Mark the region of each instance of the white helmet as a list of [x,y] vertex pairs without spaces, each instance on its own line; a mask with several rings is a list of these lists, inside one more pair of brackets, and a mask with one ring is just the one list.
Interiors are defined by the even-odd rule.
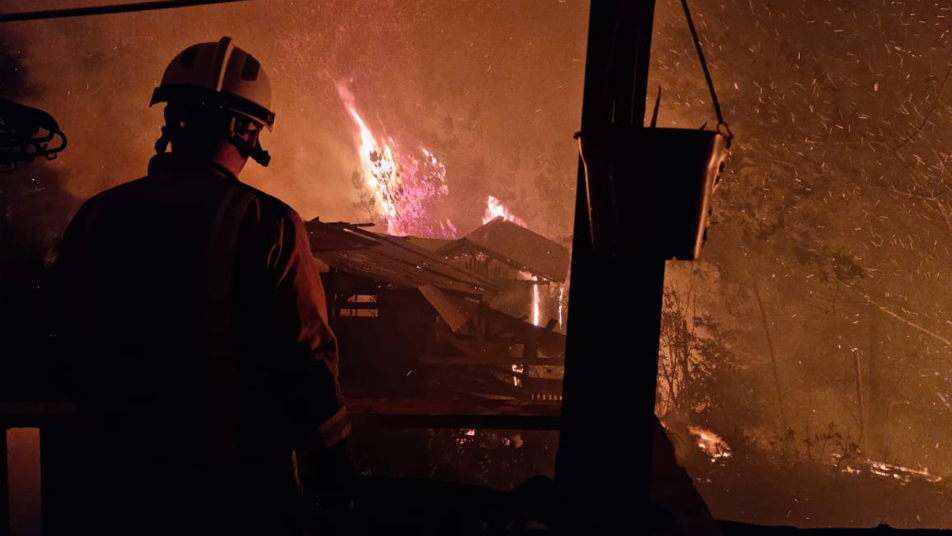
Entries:
[[[160,86],[156,88],[151,99],[150,106],[160,102],[173,103],[187,102],[225,110],[261,126],[267,126],[269,130],[273,129],[275,114],[271,109],[271,86],[268,78],[258,61],[245,51],[234,46],[231,38],[224,37],[218,42],[200,43],[189,47],[173,59],[165,71]],[[262,152],[266,161],[268,155],[257,146],[249,150],[251,156],[265,165],[261,160]]]

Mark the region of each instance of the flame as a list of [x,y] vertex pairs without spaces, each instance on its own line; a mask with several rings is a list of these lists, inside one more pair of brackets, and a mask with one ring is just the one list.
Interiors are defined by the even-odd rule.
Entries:
[[564,287],[559,287],[559,304],[558,306],[559,324],[560,329],[563,325],[563,321]]
[[396,235],[414,235],[429,238],[456,238],[457,230],[450,220],[434,222],[428,214],[433,203],[448,194],[445,166],[431,153],[421,146],[419,155],[399,151],[398,143],[391,137],[384,139],[376,137],[356,108],[354,96],[342,82],[337,87],[339,96],[358,129],[358,151],[360,158],[360,172],[373,196],[373,208],[378,219],[385,224],[388,233]]
[[539,284],[533,284],[533,296],[532,300],[533,314],[532,312],[533,318],[532,323],[537,326],[541,325],[540,304]]
[[541,325],[541,294],[539,288],[539,277],[527,271],[519,270],[519,280],[524,281],[531,282],[532,292],[531,320],[532,324],[537,326]]
[[712,460],[719,458],[729,458],[732,454],[730,448],[723,439],[712,431],[693,426],[688,427],[689,432],[698,437],[698,447],[712,458]]
[[909,483],[914,478],[920,478],[933,483],[941,481],[941,477],[929,473],[928,468],[918,470],[893,464],[868,460],[867,461],[870,473],[880,476],[891,477],[899,481],[903,484]]
[[498,217],[502,217],[505,219],[523,227],[528,227],[525,221],[512,214],[496,197],[489,195],[487,201],[487,207],[482,220],[483,224],[489,223],[489,222]]

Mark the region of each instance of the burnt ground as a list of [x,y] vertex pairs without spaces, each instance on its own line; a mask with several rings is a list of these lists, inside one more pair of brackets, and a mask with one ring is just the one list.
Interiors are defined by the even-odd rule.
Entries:
[[405,478],[461,483],[505,491],[513,489],[535,476],[554,476],[555,457],[558,449],[558,433],[546,431],[360,428],[356,427],[349,440],[359,470],[364,477]]
[[[688,471],[715,518],[720,520],[766,526],[783,526],[805,528],[871,528],[883,524],[902,529],[952,529],[952,484],[945,481],[935,483],[914,479],[907,483],[866,472],[851,474],[839,471],[833,465],[820,465],[804,461],[787,461],[768,451],[739,455],[714,462],[700,453],[681,456],[679,461]],[[504,491],[513,489],[535,475],[552,476],[559,438],[556,432],[473,431],[471,436],[462,430],[363,430],[354,433],[353,446],[361,473],[367,477],[402,477],[469,484]]]
[[714,516],[718,519],[770,526],[867,528],[885,524],[895,528],[914,529],[952,529],[952,485],[944,481],[934,483],[915,479],[905,484],[896,479],[868,473],[850,474],[838,471],[835,467],[803,462],[788,462],[771,459],[768,452],[730,458],[723,462],[712,462],[702,457],[682,461]]

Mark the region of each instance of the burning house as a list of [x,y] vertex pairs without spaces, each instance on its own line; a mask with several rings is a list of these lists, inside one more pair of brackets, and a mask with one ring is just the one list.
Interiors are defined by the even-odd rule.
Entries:
[[307,225],[315,258],[322,264],[330,321],[347,356],[342,365],[342,380],[352,397],[363,392],[406,397],[430,395],[536,400],[560,400],[565,336],[554,328],[560,324],[562,287],[567,277],[569,256],[564,247],[503,218],[497,218],[458,240],[434,240],[374,233],[359,225],[311,221]]
[[[562,329],[564,323],[563,318],[564,284],[568,276],[569,250],[502,216],[497,216],[479,228],[461,239],[445,244],[436,251],[448,259],[503,286],[503,290],[492,299],[492,307],[517,317],[529,319],[533,325]],[[532,304],[527,312],[526,304]]]

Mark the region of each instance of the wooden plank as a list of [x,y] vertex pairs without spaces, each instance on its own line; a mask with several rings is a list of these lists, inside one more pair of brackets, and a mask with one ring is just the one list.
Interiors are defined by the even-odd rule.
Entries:
[[363,414],[353,417],[354,422],[359,426],[369,426],[385,428],[441,428],[495,430],[544,430],[555,431],[560,430],[560,418],[556,416],[536,416],[528,415],[522,416],[500,415],[383,415],[376,414]]
[[544,366],[564,366],[565,358],[540,358],[512,357],[496,357],[474,356],[470,357],[448,356],[426,356],[419,359],[419,364],[436,365],[481,365],[504,366],[515,364],[520,364]]
[[441,415],[464,414],[493,415],[526,415],[555,416],[560,414],[561,408],[559,404],[535,402],[528,402],[517,400],[466,399],[393,398],[347,398],[346,403],[350,414],[418,414]]
[[385,399],[359,398],[347,400],[348,411],[357,423],[386,427],[423,428],[450,428],[558,430],[562,404],[556,402],[533,402],[509,400],[444,400],[383,398]]
[[4,428],[23,427],[35,427],[66,419],[76,414],[76,407],[74,403],[68,402],[18,402],[16,403],[0,403],[0,427]]
[[455,337],[450,334],[449,336],[445,336],[440,340],[447,342],[456,349],[464,354],[473,358],[477,358],[479,356],[479,352],[465,344],[461,341]]
[[561,396],[563,389],[563,380],[559,379],[536,378],[530,377],[524,377],[522,380],[524,389],[530,393],[548,394]]

